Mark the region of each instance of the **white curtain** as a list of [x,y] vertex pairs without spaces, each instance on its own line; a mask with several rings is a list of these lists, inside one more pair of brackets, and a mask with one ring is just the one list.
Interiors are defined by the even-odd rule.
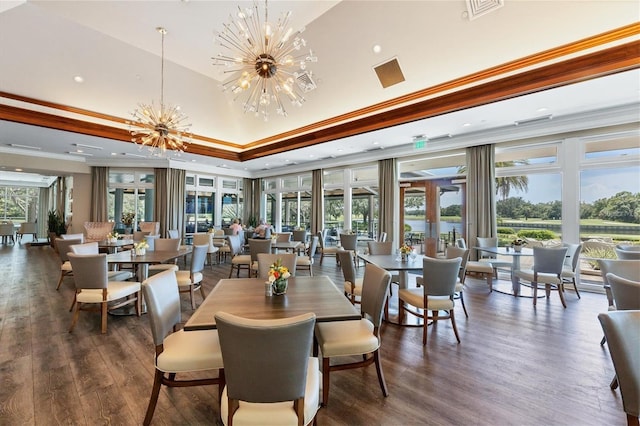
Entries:
[[[476,246],[476,237],[497,237],[497,228],[495,191],[495,150],[494,145],[484,145],[467,148],[467,240],[468,247]],[[470,259],[477,259],[477,252],[473,249],[470,253]]]

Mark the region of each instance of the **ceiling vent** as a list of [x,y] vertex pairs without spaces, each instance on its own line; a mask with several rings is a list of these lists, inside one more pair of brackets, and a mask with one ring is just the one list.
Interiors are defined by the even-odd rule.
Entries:
[[393,59],[380,65],[374,67],[374,70],[383,88],[386,88],[399,83],[405,81],[405,78],[399,65],[397,58]]
[[317,87],[316,83],[312,78],[311,73],[305,71],[301,73],[296,73],[295,77],[298,85],[303,92],[306,93],[316,89]]
[[466,0],[467,6],[467,12],[469,20],[475,19],[483,15],[493,11],[503,6],[504,4],[504,0]]

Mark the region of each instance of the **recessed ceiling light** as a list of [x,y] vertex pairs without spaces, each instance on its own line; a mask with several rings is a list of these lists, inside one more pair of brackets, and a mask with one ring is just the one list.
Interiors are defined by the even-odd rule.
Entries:
[[90,145],[79,143],[74,143],[73,145],[80,148],[85,148],[98,150],[102,150],[104,148],[97,146]]
[[381,47],[381,46],[377,44],[372,47],[372,49],[373,53],[377,54],[381,53],[382,48]]
[[309,158],[313,158],[314,156],[314,154],[309,154]]
[[544,107],[542,107],[538,109],[537,112],[542,112],[547,111],[548,108]]
[[372,142],[373,145],[377,145],[380,143],[377,141]]
[[113,156],[117,155],[117,153],[113,152],[110,154]]
[[467,127],[471,126],[471,123],[465,123],[464,122],[463,127]]
[[15,171],[20,172],[24,171],[23,170],[22,168],[16,168]]
[[93,156],[93,154],[89,153],[85,153],[81,151],[69,151],[71,152],[66,152],[71,155],[88,156]]
[[84,82],[84,78],[82,76],[78,75],[76,76],[74,76],[73,79],[76,83],[82,83]]

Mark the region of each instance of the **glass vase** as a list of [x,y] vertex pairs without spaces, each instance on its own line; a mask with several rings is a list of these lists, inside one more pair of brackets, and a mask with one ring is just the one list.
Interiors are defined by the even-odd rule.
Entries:
[[288,285],[288,280],[286,279],[281,279],[273,282],[272,287],[272,294],[275,295],[282,295],[286,294]]

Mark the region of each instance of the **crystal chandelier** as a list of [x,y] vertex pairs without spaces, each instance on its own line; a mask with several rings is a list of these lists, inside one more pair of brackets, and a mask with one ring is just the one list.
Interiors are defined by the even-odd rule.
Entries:
[[146,146],[153,155],[164,156],[168,149],[182,154],[191,138],[190,123],[186,124],[187,117],[180,110],[179,106],[164,105],[164,37],[167,32],[163,27],[155,28],[162,36],[161,85],[160,104],[156,105],[153,101],[150,105],[140,103],[132,115],[133,121],[128,121],[130,134],[134,143],[140,145],[140,149]]
[[265,0],[264,21],[261,21],[257,2],[250,8],[238,8],[237,17],[230,16],[222,31],[217,34],[216,38],[221,47],[229,51],[228,54],[219,53],[214,59],[214,65],[221,65],[227,67],[223,72],[232,74],[232,78],[223,84],[223,90],[229,90],[235,95],[234,100],[242,99],[244,112],[251,112],[267,121],[269,117],[269,112],[273,107],[278,115],[287,116],[285,105],[287,100],[293,105],[300,107],[305,100],[303,93],[315,88],[311,72],[306,69],[308,63],[318,61],[311,50],[306,53],[301,50],[306,47],[306,42],[301,36],[302,30],[295,32],[289,25],[290,12],[284,13],[274,27],[268,20],[268,4]]

